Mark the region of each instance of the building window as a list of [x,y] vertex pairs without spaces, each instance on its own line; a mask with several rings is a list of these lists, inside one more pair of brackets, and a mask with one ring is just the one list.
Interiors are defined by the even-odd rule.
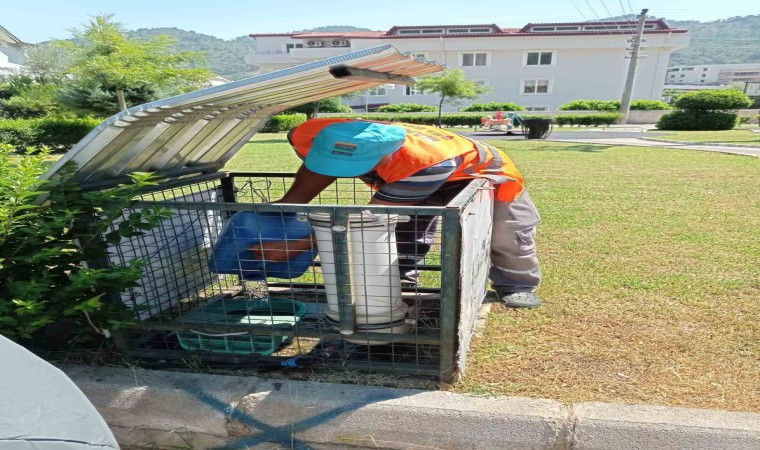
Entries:
[[444,30],[442,29],[423,29],[422,32],[422,34],[443,34]]
[[702,78],[706,77],[706,74],[702,74],[701,76]]
[[526,111],[548,111],[549,108],[546,106],[528,106],[527,108],[526,106]]
[[488,53],[461,53],[461,66],[466,67],[484,67],[488,66]]
[[549,66],[553,65],[554,60],[552,51],[540,51],[538,52],[526,52],[525,55],[524,65],[531,66]]
[[421,34],[421,30],[399,30],[399,34],[405,34],[403,35],[410,34]]
[[701,70],[705,71],[708,71],[708,68],[706,67]]
[[684,78],[685,76],[685,74],[681,74],[680,77],[680,78]]
[[423,61],[428,59],[428,54],[423,52],[411,52],[410,55],[412,57],[419,60],[423,60]]
[[670,77],[671,78],[675,78],[675,74],[671,74]]
[[706,81],[704,79],[700,79],[700,82],[703,83]]
[[687,68],[683,68],[682,71],[693,71],[694,69],[694,67],[685,67]]
[[297,48],[303,48],[303,44],[301,43],[297,43],[299,44],[285,44],[285,50],[287,53],[291,52],[292,49]]
[[407,85],[406,87],[405,85],[404,95],[410,96],[417,95],[423,95],[424,93],[420,90],[414,86],[411,86]]
[[367,94],[370,96],[386,96],[387,94],[387,89],[384,87],[380,86],[375,88],[368,89]]
[[551,80],[545,79],[529,79],[527,80],[523,80],[522,83],[521,94],[546,94],[550,93]]

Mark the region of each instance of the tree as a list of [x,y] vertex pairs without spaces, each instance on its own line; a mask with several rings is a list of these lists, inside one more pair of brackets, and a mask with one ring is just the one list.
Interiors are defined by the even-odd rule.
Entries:
[[162,34],[146,40],[131,39],[126,36],[126,31],[121,24],[113,21],[111,15],[100,15],[91,20],[82,30],[72,30],[73,40],[55,41],[55,45],[67,52],[70,63],[69,70],[75,83],[80,87],[91,88],[99,88],[105,91],[114,91],[120,110],[128,109],[125,92],[147,86],[158,88],[173,88],[178,91],[196,88],[203,82],[211,78],[212,74],[207,69],[192,67],[203,60],[201,54],[196,52],[173,52],[172,47],[175,40]]
[[468,99],[474,99],[489,90],[487,87],[478,84],[465,78],[463,71],[459,69],[445,71],[441,74],[425,76],[416,83],[416,87],[420,90],[427,93],[440,93],[440,98],[438,110],[438,126],[441,127],[442,106],[445,100]]
[[29,48],[26,52],[26,61],[23,70],[25,74],[33,78],[40,83],[62,83],[69,72],[69,63],[67,59],[67,53],[62,51],[56,45],[50,44],[40,44]]

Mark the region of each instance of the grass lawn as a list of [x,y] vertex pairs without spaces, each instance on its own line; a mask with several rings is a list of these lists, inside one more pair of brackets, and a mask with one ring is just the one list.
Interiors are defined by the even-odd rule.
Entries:
[[[514,311],[495,305],[482,335],[473,343],[467,377],[455,386],[455,390],[486,395],[512,395],[553,398],[564,402],[597,401],[659,404],[757,412],[760,408],[760,264],[760,240],[756,237],[760,226],[760,160],[752,157],[651,148],[598,146],[517,140],[493,142],[509,152],[523,172],[543,218],[537,242],[546,280],[539,291],[546,304],[535,311]],[[299,163],[281,134],[260,134],[226,166],[231,170],[293,171]]]
[[715,131],[658,131],[652,133],[663,139],[694,142],[740,143],[747,144],[753,144],[760,145],[760,133],[754,133],[749,130],[733,129],[735,130]]

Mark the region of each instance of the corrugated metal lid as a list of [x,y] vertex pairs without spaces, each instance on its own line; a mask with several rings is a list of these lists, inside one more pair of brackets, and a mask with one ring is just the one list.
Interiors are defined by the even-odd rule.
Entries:
[[58,161],[43,177],[50,178],[69,160],[77,164],[76,178],[85,187],[103,186],[125,181],[123,177],[133,172],[151,172],[164,177],[219,170],[266,122],[273,115],[301,104],[370,88],[394,81],[336,78],[329,72],[330,67],[342,66],[404,77],[415,77],[443,70],[443,66],[400,53],[390,45],[383,45],[289,68],[133,107],[107,119],[93,130]]

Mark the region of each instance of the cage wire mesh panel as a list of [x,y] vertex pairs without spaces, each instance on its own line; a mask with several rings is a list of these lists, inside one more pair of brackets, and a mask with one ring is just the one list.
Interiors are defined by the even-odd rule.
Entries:
[[[488,273],[480,253],[488,246],[490,221],[476,216],[489,213],[488,191],[476,188],[484,182],[476,180],[456,198],[461,207],[393,207],[366,205],[374,191],[356,179],[339,180],[309,205],[268,204],[280,198],[293,181],[293,174],[234,173],[219,179],[188,184],[143,195],[142,201],[124,215],[150,207],[168,208],[172,216],[150,231],[117,247],[113,257],[123,264],[140,255],[147,256],[147,272],[140,284],[122,297],[139,320],[127,333],[128,352],[136,357],[183,358],[201,354],[205,360],[248,362],[261,366],[295,367],[318,366],[438,376],[465,361],[463,351],[455,361],[456,348],[440,351],[457,340],[457,322],[460,326],[458,340],[467,344],[486,281],[460,283],[459,274],[452,278],[454,295],[443,297],[442,248],[447,239],[443,232],[447,225],[444,211],[454,212],[452,223],[476,237],[473,245],[464,245],[463,263],[471,264],[472,277]],[[277,262],[259,258],[244,247],[231,252],[221,247],[229,234],[234,242],[248,232],[246,239],[283,239],[296,248],[302,239],[287,235],[298,222],[307,222],[314,232],[317,250],[302,261]],[[451,330],[442,329],[442,310],[461,303],[463,311]],[[435,227],[428,226],[435,217],[442,223]],[[232,253],[234,261],[219,261]],[[236,223],[240,217],[249,217],[248,222]]]
[[467,204],[462,213],[461,220],[461,227],[463,236],[461,256],[459,312],[458,339],[459,345],[457,357],[458,361],[458,369],[463,372],[466,368],[466,358],[482,302],[486,295],[489,277],[491,239],[493,223],[492,219],[494,196],[493,188],[488,180],[478,180],[470,183],[470,188],[475,190],[472,201]]
[[[144,276],[138,281],[140,288],[121,293],[122,304],[137,312],[137,318],[141,320],[160,317],[162,313],[178,307],[180,302],[197,296],[199,280],[209,281],[218,280],[218,276],[209,272],[204,253],[216,241],[222,218],[219,211],[207,211],[199,210],[181,214],[173,214],[152,229],[140,235],[123,240],[118,244],[109,248],[111,262],[126,265],[139,260],[145,265]],[[215,202],[220,190],[212,184],[188,186],[183,192],[164,191],[148,197],[154,198],[159,195],[163,200],[168,197],[177,202]],[[142,212],[137,208],[123,211],[121,217],[112,223],[112,229],[118,229],[119,225],[131,214]]]

